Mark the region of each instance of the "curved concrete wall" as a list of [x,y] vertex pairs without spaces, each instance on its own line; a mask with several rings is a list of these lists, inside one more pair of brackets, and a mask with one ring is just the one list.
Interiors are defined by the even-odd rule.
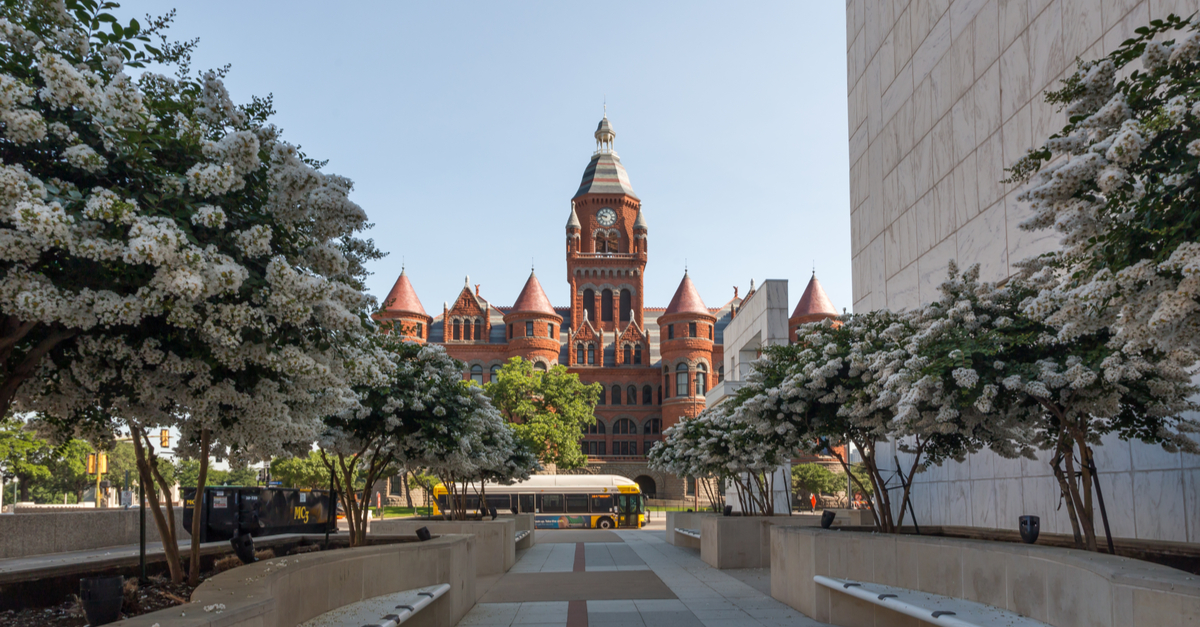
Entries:
[[372,525],[370,535],[386,534],[415,535],[417,528],[426,527],[433,535],[458,534],[467,534],[476,536],[476,575],[483,576],[502,574],[508,571],[515,563],[517,521],[511,518],[507,519],[500,518],[496,520],[468,521],[444,521],[413,519],[375,520]]
[[819,621],[841,626],[913,625],[913,619],[817,585],[812,579],[816,575],[870,582],[965,599],[1009,610],[1058,627],[1149,625],[1170,626],[1189,624],[1200,616],[1200,581],[1189,573],[1148,562],[1076,550],[1009,543],[789,527],[771,528],[771,596]]
[[[96,549],[137,544],[140,540],[139,509],[94,509],[89,511],[62,511],[42,513],[24,513],[0,516],[0,559],[64,552]],[[160,541],[152,513],[147,510],[146,519],[147,542],[154,543]],[[182,524],[183,507],[173,508],[181,539],[191,538]]]
[[[337,608],[378,596],[443,583],[449,583],[452,589],[405,624],[452,627],[473,607],[475,600],[475,537],[447,535],[426,542],[415,541],[328,551],[267,560],[229,570],[206,581],[193,594],[190,604],[147,614],[116,623],[125,627],[175,626],[268,627],[292,627]],[[220,603],[226,608],[218,612],[205,612],[203,607]]]

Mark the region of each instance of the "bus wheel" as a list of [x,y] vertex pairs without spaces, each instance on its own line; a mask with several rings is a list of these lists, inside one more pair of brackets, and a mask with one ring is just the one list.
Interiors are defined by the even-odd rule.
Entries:
[[607,517],[602,517],[597,522],[597,528],[602,529],[611,529],[614,525],[612,519]]

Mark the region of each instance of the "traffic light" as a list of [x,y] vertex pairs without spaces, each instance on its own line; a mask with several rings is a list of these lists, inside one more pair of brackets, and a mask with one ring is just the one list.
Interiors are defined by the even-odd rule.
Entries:
[[98,455],[98,466],[99,474],[108,474],[107,463],[107,454],[101,451]]
[[170,442],[170,433],[168,429],[162,429],[160,432],[160,446],[163,448],[169,448]]
[[97,453],[89,453],[87,457],[86,472],[88,474],[96,474],[97,462]]

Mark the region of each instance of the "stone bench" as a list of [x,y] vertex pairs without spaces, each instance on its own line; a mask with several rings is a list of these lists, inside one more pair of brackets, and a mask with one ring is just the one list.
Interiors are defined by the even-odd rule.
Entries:
[[529,530],[523,530],[517,532],[515,536],[514,543],[518,544],[528,536],[532,532]]
[[813,577],[814,582],[833,591],[843,593],[859,599],[917,619],[925,623],[950,627],[1048,627],[1045,623],[1005,610],[975,602],[897,587],[832,578],[818,575]]
[[676,527],[674,531],[677,533],[699,540],[701,539],[701,534],[700,530],[692,529],[688,529]]
[[448,583],[436,586],[408,591],[395,596],[400,598],[388,598],[392,602],[400,601],[394,608],[398,612],[392,612],[382,617],[379,621],[365,625],[363,627],[395,627],[403,623],[427,607],[451,589]]

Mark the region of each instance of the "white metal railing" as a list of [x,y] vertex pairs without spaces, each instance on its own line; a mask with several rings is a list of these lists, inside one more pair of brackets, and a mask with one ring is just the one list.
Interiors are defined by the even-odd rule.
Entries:
[[828,588],[918,619],[922,622],[945,627],[1049,627],[1047,624],[1006,610],[967,600],[878,584],[838,579],[817,575],[812,578],[817,584]]
[[515,535],[515,543],[519,543],[530,534],[530,530],[524,530],[522,531],[518,531]]
[[395,607],[398,612],[392,613],[383,617],[377,622],[367,624],[363,627],[394,627],[403,623],[442,596],[451,589],[450,584],[442,584],[435,586],[416,590],[416,599],[411,603],[400,604]]

